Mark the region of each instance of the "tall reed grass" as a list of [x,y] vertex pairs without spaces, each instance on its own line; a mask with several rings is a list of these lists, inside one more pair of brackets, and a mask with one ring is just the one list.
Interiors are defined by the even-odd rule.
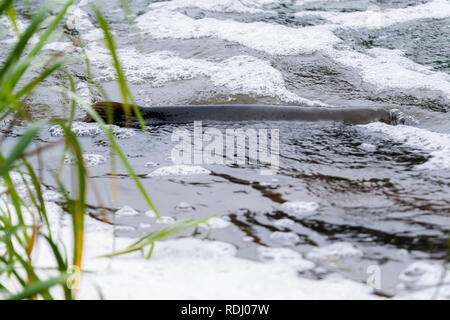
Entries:
[[[53,299],[60,296],[54,294],[56,287],[61,288],[64,299],[75,299],[77,292],[72,285],[73,269],[83,270],[83,256],[86,209],[87,211],[86,192],[89,182],[83,157],[83,149],[77,137],[71,130],[77,105],[84,109],[100,126],[109,140],[112,154],[116,155],[122,163],[148,205],[159,216],[157,209],[115,139],[112,130],[107,124],[113,121],[104,122],[92,108],[76,95],[73,76],[66,69],[67,64],[77,59],[84,59],[89,86],[97,85],[91,77],[89,67],[89,58],[86,54],[70,56],[42,55],[43,48],[62,27],[69,8],[73,4],[73,0],[62,3],[51,2],[32,15],[27,26],[23,31],[19,30],[13,0],[2,0],[0,4],[0,15],[8,18],[17,36],[17,40],[1,65],[0,74],[0,121],[7,122],[7,127],[0,136],[0,172],[2,187],[0,187],[0,298],[9,299]],[[41,130],[47,125],[58,125],[64,133],[63,138],[56,143],[64,145],[64,151],[61,157],[59,170],[55,170],[54,177],[57,182],[59,192],[63,195],[65,211],[71,216],[73,246],[69,249],[53,232],[44,199],[39,168],[32,164],[31,159],[38,157],[54,145],[37,145],[35,140]],[[25,102],[44,81],[58,72],[64,74],[67,79],[68,86],[47,88],[68,96],[70,102],[68,119],[47,118],[34,122]],[[135,104],[127,84],[125,75],[116,52],[116,46],[108,23],[98,8],[93,8],[96,20],[103,32],[105,43],[111,55],[117,81],[125,107],[125,111],[129,116],[134,112],[141,123],[142,129],[146,130],[144,122]],[[123,250],[111,253],[104,253],[106,258],[148,248],[147,258],[151,256],[155,242],[180,231],[194,227],[208,218],[200,220],[185,219],[149,234]],[[49,246],[56,267],[50,270],[42,270],[36,266],[33,253],[38,242]],[[9,131],[20,123],[26,123],[26,128],[9,151],[5,151],[2,145]],[[64,159],[68,153],[76,159],[69,189],[66,181],[62,181],[60,174]],[[130,15],[129,7],[125,6],[127,19]],[[111,168],[114,174],[114,162]]]

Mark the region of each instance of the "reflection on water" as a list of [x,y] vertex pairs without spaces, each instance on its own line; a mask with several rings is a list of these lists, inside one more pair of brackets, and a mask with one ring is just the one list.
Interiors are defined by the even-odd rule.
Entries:
[[[448,18],[434,19],[435,12],[424,11],[423,17],[402,23],[374,28],[363,25],[349,28],[337,25],[315,12],[330,13],[339,18],[341,14],[366,11],[369,5],[377,5],[381,11],[415,7],[433,1],[226,1],[234,5],[224,6],[224,1],[197,1],[198,5],[168,7],[165,1],[141,1],[131,2],[132,9],[140,18],[159,7],[161,17],[179,17],[177,21],[150,21],[155,30],[141,34],[141,51],[137,50],[126,19],[115,1],[102,2],[122,53],[123,65],[137,103],[146,105],[252,103],[293,104],[307,100],[318,101],[337,106],[373,106],[398,109],[418,120],[419,131],[399,131],[397,135],[383,127],[376,131],[364,126],[351,126],[328,122],[306,123],[258,123],[234,124],[232,128],[279,128],[280,144],[279,171],[274,175],[260,175],[260,166],[247,164],[211,165],[201,164],[207,174],[173,175],[150,174],[155,170],[171,166],[172,134],[175,129],[186,128],[192,131],[192,125],[161,125],[150,128],[150,135],[134,129],[114,129],[119,143],[166,221],[190,217],[200,218],[212,214],[220,215],[213,228],[198,228],[199,235],[235,244],[238,256],[259,261],[258,247],[286,247],[302,253],[317,264],[316,268],[302,272],[303,276],[319,279],[334,270],[358,281],[365,281],[367,266],[377,264],[384,273],[382,288],[393,289],[410,274],[401,272],[417,260],[442,262],[445,257],[450,226],[450,177],[448,152],[450,79],[449,75]],[[77,122],[74,130],[80,137],[86,158],[93,160],[88,170],[92,183],[90,187],[101,194],[101,204],[93,192],[87,192],[91,215],[103,219],[99,206],[108,207],[108,215],[120,208],[131,206],[116,217],[117,224],[127,227],[118,230],[118,235],[136,237],[158,227],[124,168],[117,167],[119,199],[114,204],[110,196],[111,178],[109,142],[95,125]],[[113,75],[107,67],[101,42],[87,36],[85,32],[63,34],[57,41],[69,43],[70,53],[79,50],[70,44],[80,37],[92,55],[94,76],[105,85],[111,100],[120,100]],[[68,99],[41,89],[27,103],[37,119],[52,113],[65,116],[60,106],[68,105]],[[75,76],[78,93],[89,101],[102,100],[99,92],[88,93],[83,62],[78,62],[67,67]],[[46,157],[44,174],[49,186],[53,184],[49,171],[58,166],[58,146]],[[8,135],[1,148],[10,148],[25,126],[17,125],[7,131],[2,123],[2,133]],[[303,43],[301,39],[290,36],[306,26],[317,35],[317,42]],[[41,134],[39,141],[44,143],[57,140],[59,133],[50,127]],[[181,36],[173,31],[186,29],[204,33],[203,37]],[[27,21],[26,7],[19,5],[19,19]],[[381,71],[388,62],[396,68],[392,74]],[[230,125],[215,123],[203,125],[225,130]],[[70,178],[70,160],[63,169],[63,178]],[[0,59],[4,59],[9,41],[0,47]],[[62,84],[62,80],[56,77],[48,80],[47,85]],[[430,131],[443,132],[443,137],[424,134]],[[10,34],[1,32],[1,39],[10,39]],[[88,14],[82,19],[89,19],[89,7],[82,7]],[[82,120],[83,112],[78,109],[78,118]]]
[[[200,233],[211,239],[222,240],[236,245],[240,256],[252,259],[259,259],[255,252],[255,244],[272,247],[287,247],[306,254],[315,247],[325,247],[336,242],[343,242],[363,252],[345,269],[327,261],[318,261],[329,271],[337,269],[355,279],[364,280],[366,266],[376,262],[391,270],[384,286],[395,288],[398,274],[416,258],[441,259],[445,257],[450,220],[447,215],[450,204],[448,196],[450,186],[448,170],[415,170],[416,167],[429,161],[430,154],[391,140],[387,137],[377,137],[358,127],[329,122],[307,123],[241,123],[232,127],[244,129],[275,128],[280,129],[280,169],[276,175],[261,176],[258,165],[249,164],[247,147],[246,164],[200,165],[208,171],[203,174],[179,175],[179,170],[167,175],[149,174],[160,168],[174,166],[170,158],[175,143],[171,141],[173,130],[182,128],[193,130],[193,124],[171,126],[165,125],[152,128],[149,135],[136,130],[134,136],[125,136],[118,141],[163,215],[178,219],[189,217],[202,217],[214,213],[232,224],[223,228],[199,229]],[[115,208],[130,206],[137,211],[136,215],[116,215],[116,222],[133,228],[119,229],[118,233],[127,236],[143,235],[150,230],[141,226],[148,224],[157,227],[146,213],[146,205],[135,189],[124,168],[118,168],[119,198]],[[110,168],[108,162],[89,168],[90,175],[105,202],[102,206],[113,207],[109,200]],[[108,155],[108,144],[105,137],[98,133],[81,137],[86,154]],[[92,215],[102,218],[102,212],[96,209],[99,203],[92,193],[88,193]],[[203,131],[211,127],[223,130],[230,127],[219,123],[204,123]],[[40,137],[44,141],[55,141],[48,131]],[[58,164],[50,159],[46,162],[49,168]],[[70,174],[70,167],[65,167],[63,176]],[[179,210],[186,207],[190,210]]]

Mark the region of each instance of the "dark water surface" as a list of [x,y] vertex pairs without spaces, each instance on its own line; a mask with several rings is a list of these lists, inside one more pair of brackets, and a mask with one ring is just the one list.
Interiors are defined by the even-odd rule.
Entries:
[[[279,169],[275,175],[260,175],[260,165],[244,164],[199,164],[211,174],[180,176],[146,176],[156,169],[172,165],[173,131],[183,129],[193,132],[193,124],[154,126],[147,135],[140,130],[128,129],[131,136],[118,138],[119,143],[161,214],[178,219],[188,217],[201,218],[214,213],[229,222],[229,226],[200,232],[203,236],[235,244],[241,257],[256,259],[256,246],[287,247],[307,255],[314,247],[326,247],[339,241],[354,246],[363,255],[349,256],[342,250],[342,260],[319,260],[317,268],[303,275],[318,279],[334,270],[358,281],[365,281],[367,266],[376,264],[382,268],[382,288],[388,291],[399,291],[399,274],[414,261],[441,262],[445,260],[450,223],[450,118],[449,113],[450,81],[450,17],[435,18],[426,13],[417,19],[374,28],[365,25],[349,27],[342,25],[329,29],[341,42],[311,52],[284,54],[259,49],[244,41],[232,41],[224,36],[179,37],[161,20],[161,28],[167,28],[167,37],[144,33],[140,37],[142,53],[131,60],[136,45],[130,27],[116,1],[105,1],[102,5],[114,31],[119,50],[131,55],[121,59],[137,102],[142,105],[244,103],[299,104],[290,94],[336,106],[367,106],[397,108],[416,121],[409,129],[399,128],[397,136],[384,127],[377,131],[364,126],[353,126],[329,122],[303,123],[203,123],[203,129],[215,128],[223,132],[227,129],[279,129]],[[222,7],[182,7],[169,10],[202,22],[198,32],[219,21],[254,22],[297,29],[332,24],[324,16],[296,14],[302,11],[342,14],[363,12],[375,5],[382,13],[425,5],[433,1],[272,1],[260,6],[258,1],[241,1],[259,12],[228,12]],[[99,203],[91,184],[88,196],[92,216],[98,215],[100,204],[112,209],[130,206],[139,212],[138,216],[116,218],[118,224],[133,227],[117,231],[124,236],[139,236],[151,231],[141,225],[153,221],[144,212],[149,210],[126,171],[117,160],[118,201],[111,199],[111,170],[109,144],[103,134],[92,131],[81,138],[85,154],[100,155],[106,162],[89,167],[90,177],[102,199]],[[67,105],[66,99],[42,89],[30,99],[30,106],[38,119],[51,113],[62,114],[60,105]],[[92,72],[108,91],[111,100],[121,100],[111,72],[101,63],[95,60]],[[296,201],[317,203],[317,210],[308,213],[289,210],[282,204]],[[68,67],[76,79],[79,91],[86,87],[84,65],[80,62]],[[368,57],[367,63],[354,60],[354,65],[341,62],[334,52],[354,52]],[[55,148],[46,159],[44,173],[51,185],[50,170],[57,167],[59,150]],[[406,73],[393,69],[392,79],[376,81],[383,63],[393,63]],[[132,1],[131,8],[140,18],[154,8],[147,8],[151,1]],[[22,129],[19,125],[9,134],[2,147],[13,145]],[[101,42],[84,40],[89,52],[101,53]],[[48,130],[41,133],[40,142],[44,144],[59,139]],[[413,66],[397,58],[379,58],[397,49]],[[72,41],[86,32],[66,32],[59,41]],[[266,63],[261,65],[247,58],[234,65],[229,59],[244,55]],[[48,79],[48,85],[65,84],[63,77]],[[174,54],[157,59],[151,55],[162,51]],[[70,179],[70,164],[63,169],[63,177]],[[22,21],[27,21],[24,7],[19,10]],[[4,59],[8,45],[0,49],[0,58]],[[91,103],[102,99],[95,92]],[[228,77],[222,84],[214,77]],[[375,60],[381,66],[368,69]],[[89,20],[89,7],[82,7]],[[291,46],[289,40],[278,45]],[[271,30],[260,29],[266,36]],[[78,116],[82,119],[84,113],[79,109]],[[390,51],[369,51],[375,48]],[[417,289],[412,284],[407,290]],[[5,40],[10,35],[2,33]]]

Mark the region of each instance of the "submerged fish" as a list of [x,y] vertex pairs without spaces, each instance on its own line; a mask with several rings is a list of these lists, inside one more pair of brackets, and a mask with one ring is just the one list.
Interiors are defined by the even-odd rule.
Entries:
[[[230,104],[228,104],[223,105],[190,105],[138,107],[140,113],[147,124],[170,123],[183,123],[202,120],[239,122],[244,121],[336,121],[348,124],[365,124],[378,121],[384,122],[390,124],[396,124],[396,114],[387,110],[380,108],[351,108],[317,107],[290,106],[274,105]],[[139,121],[130,106],[130,116],[126,116],[124,104],[115,102],[98,102],[91,107],[106,121],[108,112],[113,115],[114,123],[119,126],[131,125],[132,126],[139,126]]]

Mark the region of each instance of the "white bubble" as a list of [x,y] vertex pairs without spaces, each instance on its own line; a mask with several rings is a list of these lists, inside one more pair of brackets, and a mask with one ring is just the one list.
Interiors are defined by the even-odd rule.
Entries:
[[289,201],[284,203],[280,206],[281,210],[285,211],[292,214],[299,216],[307,216],[315,213],[319,206],[316,202],[296,201]]
[[374,145],[367,143],[362,143],[359,147],[364,150],[370,152],[372,152],[376,150],[376,147]]
[[155,212],[156,211],[150,210],[149,210],[144,213],[147,217],[152,218],[157,218],[157,216]]
[[158,163],[150,161],[146,162],[144,166],[147,167],[153,167],[158,166]]
[[116,211],[116,214],[122,216],[135,216],[139,215],[139,212],[132,208],[133,207],[127,206],[125,206],[120,209]]
[[151,224],[147,223],[140,223],[139,226],[139,228],[144,229],[146,229],[151,228]]
[[292,250],[285,248],[277,248],[259,247],[258,250],[260,259],[265,262],[270,263],[281,263],[295,266],[302,270],[310,269],[314,267],[314,263],[303,259],[301,254]]
[[47,190],[43,192],[43,197],[44,201],[60,201],[64,199],[63,195],[59,192],[52,190]]
[[363,255],[362,251],[356,248],[353,244],[345,242],[337,242],[330,245],[323,247],[313,249],[305,256],[309,259],[314,260],[320,260],[332,262],[339,260],[351,258],[359,258]]
[[186,202],[181,202],[176,205],[175,209],[179,211],[193,211],[194,209],[192,205]]
[[[80,122],[74,121],[71,128],[74,134],[79,137],[95,137],[99,135],[103,135],[105,134],[101,126],[97,123],[92,123]],[[121,139],[128,138],[135,135],[134,130],[127,128],[121,128],[117,126],[113,125],[106,125],[105,127],[113,130],[114,137]],[[49,128],[50,134],[54,137],[60,137],[64,135],[64,132],[60,126],[54,125]]]
[[155,170],[151,173],[147,175],[148,177],[171,176],[181,176],[200,175],[209,174],[212,172],[200,166],[177,165],[172,165],[174,166],[169,166],[161,167]]
[[[103,164],[107,162],[107,159],[103,156],[99,154],[83,154],[82,157],[83,157],[84,165],[88,167],[96,166],[99,165]],[[77,159],[72,155],[66,155],[64,159],[64,163],[67,164],[72,164],[76,163]]]
[[433,286],[437,284],[440,280],[444,270],[441,264],[432,263],[424,261],[418,261],[411,264],[399,275],[399,279],[409,285],[422,286]]
[[275,231],[270,234],[270,238],[276,240],[280,240],[286,243],[293,243],[297,242],[300,238],[299,237],[296,233],[292,232],[285,232]]
[[415,167],[418,169],[424,169],[428,170],[441,169],[446,169],[450,168],[450,134],[445,134],[433,132],[426,129],[402,125],[392,126],[382,123],[374,123],[361,126],[360,127],[371,132],[385,134],[391,138],[404,144],[404,145],[430,152],[431,159],[422,164]]
[[228,227],[230,224],[231,223],[219,217],[214,217],[207,220],[207,221],[198,225],[199,227],[209,229],[220,229]]
[[294,225],[296,223],[292,220],[287,218],[283,218],[281,219],[280,219],[276,221],[275,220],[275,225],[280,226],[286,227]]
[[132,227],[133,226],[121,225],[116,225],[115,227],[117,231],[131,232],[136,231],[136,228]]
[[170,216],[162,216],[156,220],[156,223],[161,224],[168,224],[172,223],[176,221],[176,219]]

